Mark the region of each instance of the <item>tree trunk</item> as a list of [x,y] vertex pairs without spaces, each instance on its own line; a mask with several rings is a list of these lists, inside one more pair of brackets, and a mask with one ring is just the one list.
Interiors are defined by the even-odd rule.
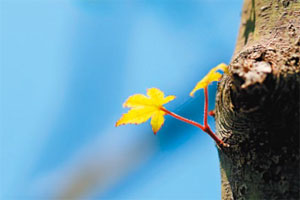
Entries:
[[216,100],[216,109],[215,113],[217,134],[231,147],[219,149],[222,181],[222,199],[299,199],[300,195],[300,164],[299,129],[300,123],[299,114],[300,64],[300,0],[245,0],[242,15],[241,25],[234,55],[229,67],[230,75],[224,75],[219,84]]

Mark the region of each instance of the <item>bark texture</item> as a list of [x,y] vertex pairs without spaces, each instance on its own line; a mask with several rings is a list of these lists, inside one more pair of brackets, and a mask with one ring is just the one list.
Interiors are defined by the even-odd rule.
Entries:
[[300,0],[245,0],[242,15],[241,25],[235,51],[229,67],[230,74],[224,76],[219,84],[216,102],[216,110],[215,114],[217,133],[226,143],[231,144],[229,148],[219,149],[222,180],[222,199],[300,199],[300,163],[299,128],[300,124],[299,113],[300,65]]

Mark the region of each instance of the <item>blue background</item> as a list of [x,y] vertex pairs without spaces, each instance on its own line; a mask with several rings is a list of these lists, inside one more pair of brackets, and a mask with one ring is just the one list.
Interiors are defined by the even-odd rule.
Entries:
[[[117,0],[0,0],[0,90],[1,94],[0,166],[0,199],[52,199],[56,198],[87,199],[220,199],[220,177],[217,150],[212,140],[198,129],[166,116],[166,122],[156,137],[151,131],[150,122],[138,126],[130,125],[114,128],[115,123],[126,110],[120,106],[128,96],[137,93],[145,93],[147,88],[158,87],[168,95],[177,95],[176,100],[166,105],[168,109],[199,122],[203,121],[203,91],[197,93],[195,99],[187,96],[196,83],[213,67],[222,62],[228,63],[233,51],[239,25],[242,2],[238,0],[129,0],[125,1]],[[215,83],[210,88],[210,109],[214,108]],[[214,121],[210,118],[209,123],[214,128]]]

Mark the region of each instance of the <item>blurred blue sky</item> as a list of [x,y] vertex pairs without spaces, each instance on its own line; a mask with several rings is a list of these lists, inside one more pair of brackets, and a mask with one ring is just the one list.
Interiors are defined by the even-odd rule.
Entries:
[[[138,126],[131,125],[114,128],[115,121],[127,110],[122,108],[123,101],[130,95],[137,93],[145,93],[147,88],[158,87],[168,95],[176,95],[178,99],[165,106],[169,109],[197,121],[202,122],[203,102],[203,92],[198,92],[195,98],[190,98],[188,94],[194,86],[208,71],[212,67],[222,62],[228,63],[233,51],[238,30],[242,3],[240,0],[106,0],[0,0],[0,128],[0,199],[15,199],[19,198],[36,199],[70,198],[75,199],[220,199],[220,175],[216,148],[212,140],[199,129],[167,117],[163,128],[154,137],[149,122]],[[214,96],[216,84],[210,86],[210,110],[214,107]],[[209,122],[214,127],[214,123],[211,118]]]

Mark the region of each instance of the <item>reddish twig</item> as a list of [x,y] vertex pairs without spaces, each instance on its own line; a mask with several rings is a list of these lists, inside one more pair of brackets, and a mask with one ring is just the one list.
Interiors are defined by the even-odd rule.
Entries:
[[205,128],[209,127],[207,122],[208,114],[208,89],[206,86],[204,89],[205,100],[204,105],[204,127],[207,127]]
[[214,134],[208,125],[206,126],[207,127],[203,126],[197,122],[190,120],[174,113],[170,111],[169,111],[163,107],[159,108],[167,114],[177,119],[190,124],[195,126],[199,128],[205,132],[216,142],[218,146],[229,147],[229,145],[225,143]]
[[215,117],[215,112],[216,111],[212,110],[210,111],[209,111],[208,115],[214,117]]

